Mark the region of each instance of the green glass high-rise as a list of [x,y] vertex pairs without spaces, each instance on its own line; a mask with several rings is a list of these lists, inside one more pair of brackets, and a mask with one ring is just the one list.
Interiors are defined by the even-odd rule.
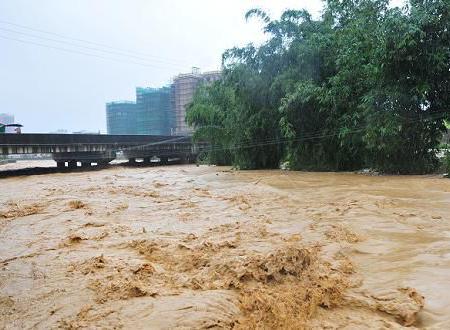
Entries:
[[173,125],[173,117],[171,109],[171,87],[153,88],[146,88],[136,87],[136,102],[124,101],[106,103],[107,130],[108,134],[165,135],[170,135],[170,129]]
[[137,119],[137,108],[135,102],[127,101],[119,101],[117,102],[111,102],[106,104],[106,108],[107,130],[108,134],[136,134]]
[[170,87],[154,88],[140,88],[139,86],[136,90],[136,103],[138,110],[138,117],[136,129],[137,134],[164,135],[170,135],[170,122],[171,102],[170,95],[171,91]]

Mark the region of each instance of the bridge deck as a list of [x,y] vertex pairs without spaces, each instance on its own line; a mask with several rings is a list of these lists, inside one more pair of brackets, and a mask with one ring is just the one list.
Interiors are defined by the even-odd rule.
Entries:
[[175,136],[143,135],[108,135],[86,134],[0,134],[0,155],[17,154],[44,153],[88,152],[117,151],[136,148],[142,150],[159,146],[160,149],[161,146],[191,144],[191,137]]

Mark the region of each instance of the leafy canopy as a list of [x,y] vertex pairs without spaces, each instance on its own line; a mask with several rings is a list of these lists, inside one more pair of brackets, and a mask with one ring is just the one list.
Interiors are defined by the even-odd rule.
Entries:
[[277,21],[260,9],[252,9],[245,15],[246,19],[259,19],[268,38],[260,47],[250,44],[245,47],[228,49],[223,55],[223,78],[211,85],[200,88],[188,110],[187,122],[196,128],[195,137],[211,142],[209,161],[220,164],[232,164],[240,168],[276,168],[285,160],[295,169],[326,170],[350,170],[367,167],[390,173],[422,173],[434,170],[437,166],[436,151],[445,128],[445,119],[450,119],[450,4],[448,0],[412,0],[403,8],[388,8],[388,0],[327,0],[322,17],[315,20],[304,10],[286,10]]

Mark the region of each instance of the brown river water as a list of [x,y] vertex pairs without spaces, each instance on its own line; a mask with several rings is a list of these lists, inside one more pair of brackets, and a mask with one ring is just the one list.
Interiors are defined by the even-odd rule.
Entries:
[[450,328],[450,181],[434,176],[369,176],[350,173],[312,173],[277,171],[232,171],[227,168],[189,165],[162,167],[114,167],[99,171],[13,177],[0,179],[0,329],[102,328],[159,329],[237,328],[242,329],[345,329]]

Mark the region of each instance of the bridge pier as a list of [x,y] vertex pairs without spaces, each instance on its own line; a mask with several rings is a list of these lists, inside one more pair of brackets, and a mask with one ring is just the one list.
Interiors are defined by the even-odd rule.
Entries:
[[98,161],[97,162],[97,166],[104,167],[108,165],[109,163],[108,161],[100,160]]
[[180,163],[183,164],[189,164],[193,163],[193,159],[195,158],[188,155],[185,156],[181,157],[180,159]]
[[84,152],[57,152],[53,153],[53,159],[57,162],[57,166],[63,168],[66,162],[68,163],[68,167],[73,169],[77,167],[77,163],[80,162],[82,168],[89,168],[94,163],[105,165],[107,164],[115,158],[115,152],[111,151],[106,152],[100,151],[88,151]]
[[128,161],[129,164],[132,165],[136,165],[136,158],[129,158]]
[[158,158],[160,158],[160,164],[163,165],[168,165],[169,161],[168,159],[170,159],[166,156],[162,156]]
[[57,168],[65,168],[66,166],[65,162],[61,161],[57,161]]
[[71,161],[68,161],[68,168],[75,169],[73,168],[77,168],[77,161],[73,160],[69,160]]

